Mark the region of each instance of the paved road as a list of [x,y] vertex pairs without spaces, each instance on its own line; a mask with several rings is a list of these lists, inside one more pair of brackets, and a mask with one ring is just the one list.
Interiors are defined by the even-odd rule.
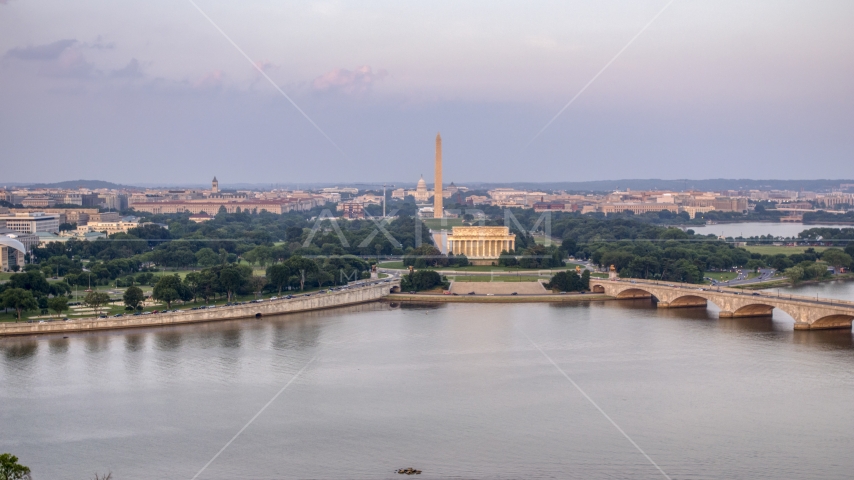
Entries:
[[772,280],[775,273],[775,269],[759,269],[759,276],[752,278],[748,278],[748,272],[746,269],[738,270],[738,278],[729,281],[717,282],[713,280],[712,283],[713,286],[727,286],[744,285],[765,282]]

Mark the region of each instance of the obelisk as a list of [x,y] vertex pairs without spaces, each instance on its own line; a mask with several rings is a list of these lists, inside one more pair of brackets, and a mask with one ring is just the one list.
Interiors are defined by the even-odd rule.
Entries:
[[443,207],[442,184],[442,149],[441,136],[437,133],[436,139],[435,156],[435,173],[434,196],[434,218],[443,218]]

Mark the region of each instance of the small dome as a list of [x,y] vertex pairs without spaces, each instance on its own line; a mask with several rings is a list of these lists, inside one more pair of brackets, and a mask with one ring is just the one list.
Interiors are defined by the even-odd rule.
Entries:
[[418,189],[419,188],[422,187],[426,188],[426,183],[424,179],[423,178],[423,174],[417,184]]

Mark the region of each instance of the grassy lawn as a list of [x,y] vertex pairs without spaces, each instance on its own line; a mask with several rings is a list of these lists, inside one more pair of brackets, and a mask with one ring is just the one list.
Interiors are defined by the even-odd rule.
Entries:
[[704,277],[712,278],[717,281],[727,281],[735,279],[739,275],[735,272],[704,272]]
[[[550,271],[556,271],[571,270],[575,268],[575,264],[568,263],[566,267],[554,267],[550,269],[522,269],[518,267],[488,266],[490,265],[472,265],[465,267],[427,267],[426,270],[441,270],[445,271],[450,270],[464,272],[513,272],[522,270],[527,271],[537,270]],[[383,262],[379,264],[379,268],[400,269],[405,269],[403,262]]]
[[750,252],[765,255],[772,255],[783,254],[787,255],[804,253],[807,248],[813,248],[818,252],[825,250],[830,247],[813,247],[791,246],[757,245],[759,246],[750,246],[742,247]]
[[[546,238],[544,235],[536,234],[537,235],[533,235],[534,240],[536,244],[544,245],[545,243]],[[552,238],[550,244],[552,245],[559,246],[561,245],[561,241],[560,239]]]
[[424,219],[422,220],[425,225],[432,230],[449,230],[455,226],[463,226],[463,220],[458,218],[456,219]]
[[382,262],[378,264],[378,267],[381,268],[400,269],[404,269],[405,268],[402,261],[394,261],[392,262]]
[[525,276],[499,276],[475,275],[469,276],[448,276],[449,280],[464,282],[534,282],[547,277]]

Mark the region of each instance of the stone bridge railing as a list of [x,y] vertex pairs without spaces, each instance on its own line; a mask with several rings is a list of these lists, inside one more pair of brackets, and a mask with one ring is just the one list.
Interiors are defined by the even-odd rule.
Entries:
[[57,321],[38,323],[0,323],[0,336],[78,332],[99,330],[174,325],[245,318],[253,318],[331,308],[375,301],[389,294],[395,289],[399,291],[400,280],[381,280],[352,285],[347,288],[322,293],[301,294],[289,299],[268,300],[240,305],[192,310],[182,310],[174,313],[124,316],[101,319],[95,318],[76,319],[69,321]]
[[774,308],[778,308],[793,317],[796,329],[808,329],[851,328],[854,317],[854,302],[841,300],[792,295],[783,295],[765,292],[752,292],[729,288],[722,288],[680,283],[625,279],[591,279],[591,290],[621,299],[644,298],[655,297],[659,308],[697,307],[704,306],[711,302],[720,307],[720,317],[750,317],[771,315]]

